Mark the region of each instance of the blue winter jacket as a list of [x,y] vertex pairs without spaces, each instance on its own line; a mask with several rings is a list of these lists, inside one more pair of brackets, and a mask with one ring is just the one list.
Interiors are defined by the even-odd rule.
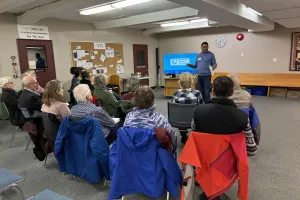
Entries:
[[110,180],[109,165],[109,148],[107,143],[104,137],[101,126],[97,120],[91,117],[87,117],[81,120],[75,121],[70,121],[70,117],[66,117],[62,122],[60,127],[58,133],[55,143],[55,155],[58,162],[60,171],[80,177],[92,183],[96,183],[101,181],[104,177],[108,180]]
[[136,193],[141,193],[153,198],[160,198],[164,193],[165,189],[173,195],[177,197],[178,195],[177,185],[181,185],[182,181],[182,173],[172,153],[168,152],[160,147],[160,144],[154,135],[155,133],[153,129],[133,128],[120,128],[118,132],[118,139],[114,142],[110,152],[110,168],[112,181],[110,187],[109,200],[118,199],[126,195]]
[[252,130],[255,140],[256,144],[259,145],[261,136],[261,130],[260,121],[256,110],[254,106],[251,103],[250,108],[241,108],[244,112],[248,114]]

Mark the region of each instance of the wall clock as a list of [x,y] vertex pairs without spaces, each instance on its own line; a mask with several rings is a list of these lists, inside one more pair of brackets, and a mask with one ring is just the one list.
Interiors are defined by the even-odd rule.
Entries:
[[226,37],[222,36],[218,36],[215,41],[215,43],[218,48],[222,48],[226,45],[227,41]]

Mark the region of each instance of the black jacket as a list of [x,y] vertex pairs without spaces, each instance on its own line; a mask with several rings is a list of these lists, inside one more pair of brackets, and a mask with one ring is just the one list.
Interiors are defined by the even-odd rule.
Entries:
[[42,100],[41,96],[34,93],[25,89],[24,89],[20,96],[19,97],[18,101],[20,109],[21,108],[27,108],[32,114],[35,111],[41,111],[42,104]]
[[23,126],[25,122],[24,117],[21,111],[18,106],[18,98],[19,94],[14,90],[13,89],[3,88],[2,91],[1,100],[6,106],[9,113],[9,118],[10,120],[12,125],[21,127]]
[[94,86],[92,85],[90,80],[83,79],[79,82],[82,84],[87,84],[89,87],[92,93],[93,93],[94,89]]
[[238,109],[233,101],[229,99],[223,98],[214,98],[206,104],[199,105],[195,110],[194,115],[194,127],[196,132],[208,133],[217,134],[232,134],[239,133],[248,129],[248,117],[246,113]]

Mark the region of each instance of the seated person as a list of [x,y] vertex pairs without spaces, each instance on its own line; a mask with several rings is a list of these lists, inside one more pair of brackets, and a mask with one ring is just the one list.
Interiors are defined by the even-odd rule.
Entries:
[[81,73],[81,77],[80,84],[86,84],[90,87],[89,88],[93,94],[94,88],[94,87],[91,82],[91,81],[93,78],[92,74],[84,70],[82,70]]
[[130,101],[122,101],[124,100],[117,101],[117,100],[113,94],[105,89],[105,87],[107,83],[107,78],[104,74],[100,74],[96,76],[95,75],[94,81],[93,79],[95,89],[93,94],[96,98],[100,100],[103,107],[106,112],[112,117],[119,117],[122,115],[121,111],[117,108],[121,106],[125,109],[122,112],[125,112],[126,115],[126,111],[129,110],[134,107],[133,103]]
[[[192,89],[192,87],[194,84],[194,80],[193,75],[187,72],[183,73],[182,73],[179,78],[179,84],[181,89],[174,93],[172,102],[173,101],[174,103],[185,104],[203,104],[204,102],[202,98],[201,92],[197,90]],[[188,138],[187,133],[188,135],[188,131],[186,130],[179,130],[181,137],[181,142],[185,144]]]
[[[33,70],[27,70],[23,75],[22,73],[21,79],[26,76],[33,76],[37,81],[37,76],[35,71]],[[44,90],[39,84],[38,87],[36,91],[41,94],[41,92],[42,94]]]
[[74,105],[71,109],[71,116],[78,117],[82,117],[91,116],[95,118],[99,121],[102,126],[103,133],[108,143],[111,144],[116,138],[116,134],[118,129],[121,125],[121,123],[115,124],[114,120],[100,107],[95,107],[97,106],[91,103],[91,102],[93,98],[91,92],[89,88],[86,84],[81,84],[77,86],[76,86],[73,91],[75,99],[76,99],[78,105]]
[[180,74],[179,81],[180,88],[173,96],[173,101],[174,103],[189,104],[203,104],[204,101],[203,100],[200,91],[192,89],[192,87],[194,84],[194,80],[193,75],[187,72]]
[[173,142],[173,145],[175,145],[177,141],[176,140],[176,135],[174,131],[168,121],[162,114],[155,111],[154,101],[155,97],[154,91],[148,86],[143,86],[141,87],[135,91],[134,96],[134,103],[136,107],[131,112],[127,114],[124,124],[124,127],[141,128],[150,128],[148,129],[157,128],[161,128],[165,130],[169,133],[172,138]]
[[240,108],[243,107],[249,107],[249,106],[251,102],[251,96],[246,90],[242,89],[240,85],[241,81],[240,76],[237,74],[231,74],[227,77],[231,78],[234,83],[234,92],[230,99],[234,101],[236,105]]
[[249,116],[250,121],[255,140],[257,145],[259,145],[261,132],[260,120],[254,107],[251,102],[251,95],[245,90],[241,88],[240,83],[241,83],[240,76],[237,74],[230,74],[229,77],[233,80],[234,84],[234,92],[230,99],[234,101],[234,102],[238,108],[244,110]]
[[79,79],[80,73],[82,69],[83,68],[77,67],[71,67],[70,70],[70,72],[73,76],[71,83],[70,90],[69,88],[70,96],[70,104],[72,105],[76,104],[76,102],[73,94],[73,90],[76,86],[80,84],[80,80]]
[[[234,91],[234,83],[229,77],[225,76],[219,76],[214,80],[213,85],[213,98],[206,104],[200,105],[196,108],[192,124],[193,131],[209,134],[217,134],[219,135],[238,134],[244,131],[246,139],[246,147],[241,148],[247,148],[247,152],[249,156],[255,155],[257,151],[257,147],[256,145],[247,114],[237,108],[233,101],[230,98]],[[204,193],[202,193],[200,200],[206,200],[208,199]],[[215,199],[220,199],[220,196]]]
[[125,100],[133,100],[134,92],[139,88],[140,84],[140,80],[136,76],[132,76],[134,77],[130,77],[127,81],[127,83],[126,87],[127,87],[129,92],[123,95],[122,98]]
[[244,132],[246,135],[247,149],[248,155],[252,156],[256,154],[257,148],[251,128],[247,114],[237,108],[233,101],[230,98],[234,92],[234,84],[232,80],[228,77],[224,76],[219,76],[214,80],[213,85],[213,90],[214,98],[210,100],[207,104],[203,105],[199,105],[196,109],[194,114],[194,118],[192,124],[192,129],[197,132],[207,133],[212,134],[232,134]]
[[18,126],[22,129],[25,122],[24,116],[23,115],[21,112],[21,111],[18,106],[18,98],[19,94],[14,90],[14,84],[11,78],[9,77],[3,77],[1,78],[0,79],[0,86],[2,89],[1,101],[5,104],[9,113],[9,117],[12,125]]
[[[38,83],[36,79],[32,76],[25,76],[22,80],[23,91],[22,92],[19,97],[18,102],[20,108],[26,108],[31,115],[36,114],[36,112],[41,112],[42,102],[41,96],[37,91],[38,87]],[[36,118],[34,119],[26,120],[24,127],[24,130],[28,132],[31,139],[35,146],[33,149],[33,151],[36,157],[39,161],[43,161],[44,160],[46,156],[46,152],[51,154],[51,150],[50,148],[48,149],[46,145],[48,139],[44,137],[43,132],[44,129],[42,123],[42,119],[40,118]]]
[[41,110],[42,112],[51,113],[55,115],[60,122],[63,118],[67,116],[70,116],[70,110],[66,101],[63,96],[63,91],[64,93],[63,87],[61,82],[57,80],[52,80],[47,83],[43,94],[43,104]]
[[41,111],[42,103],[41,95],[37,92],[39,84],[38,83],[36,79],[32,76],[25,76],[22,80],[23,91],[22,92],[19,97],[18,102],[20,108],[27,108],[30,113],[33,114],[35,110],[36,111]]

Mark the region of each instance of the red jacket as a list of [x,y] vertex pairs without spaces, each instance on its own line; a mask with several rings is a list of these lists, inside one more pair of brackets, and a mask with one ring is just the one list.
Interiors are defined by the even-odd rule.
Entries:
[[188,164],[196,167],[196,179],[210,200],[219,196],[224,193],[235,183],[238,178],[239,184],[238,197],[242,200],[248,200],[248,186],[249,166],[246,147],[245,134],[243,133],[225,135],[209,134],[192,132],[180,156],[179,161],[184,164]]

